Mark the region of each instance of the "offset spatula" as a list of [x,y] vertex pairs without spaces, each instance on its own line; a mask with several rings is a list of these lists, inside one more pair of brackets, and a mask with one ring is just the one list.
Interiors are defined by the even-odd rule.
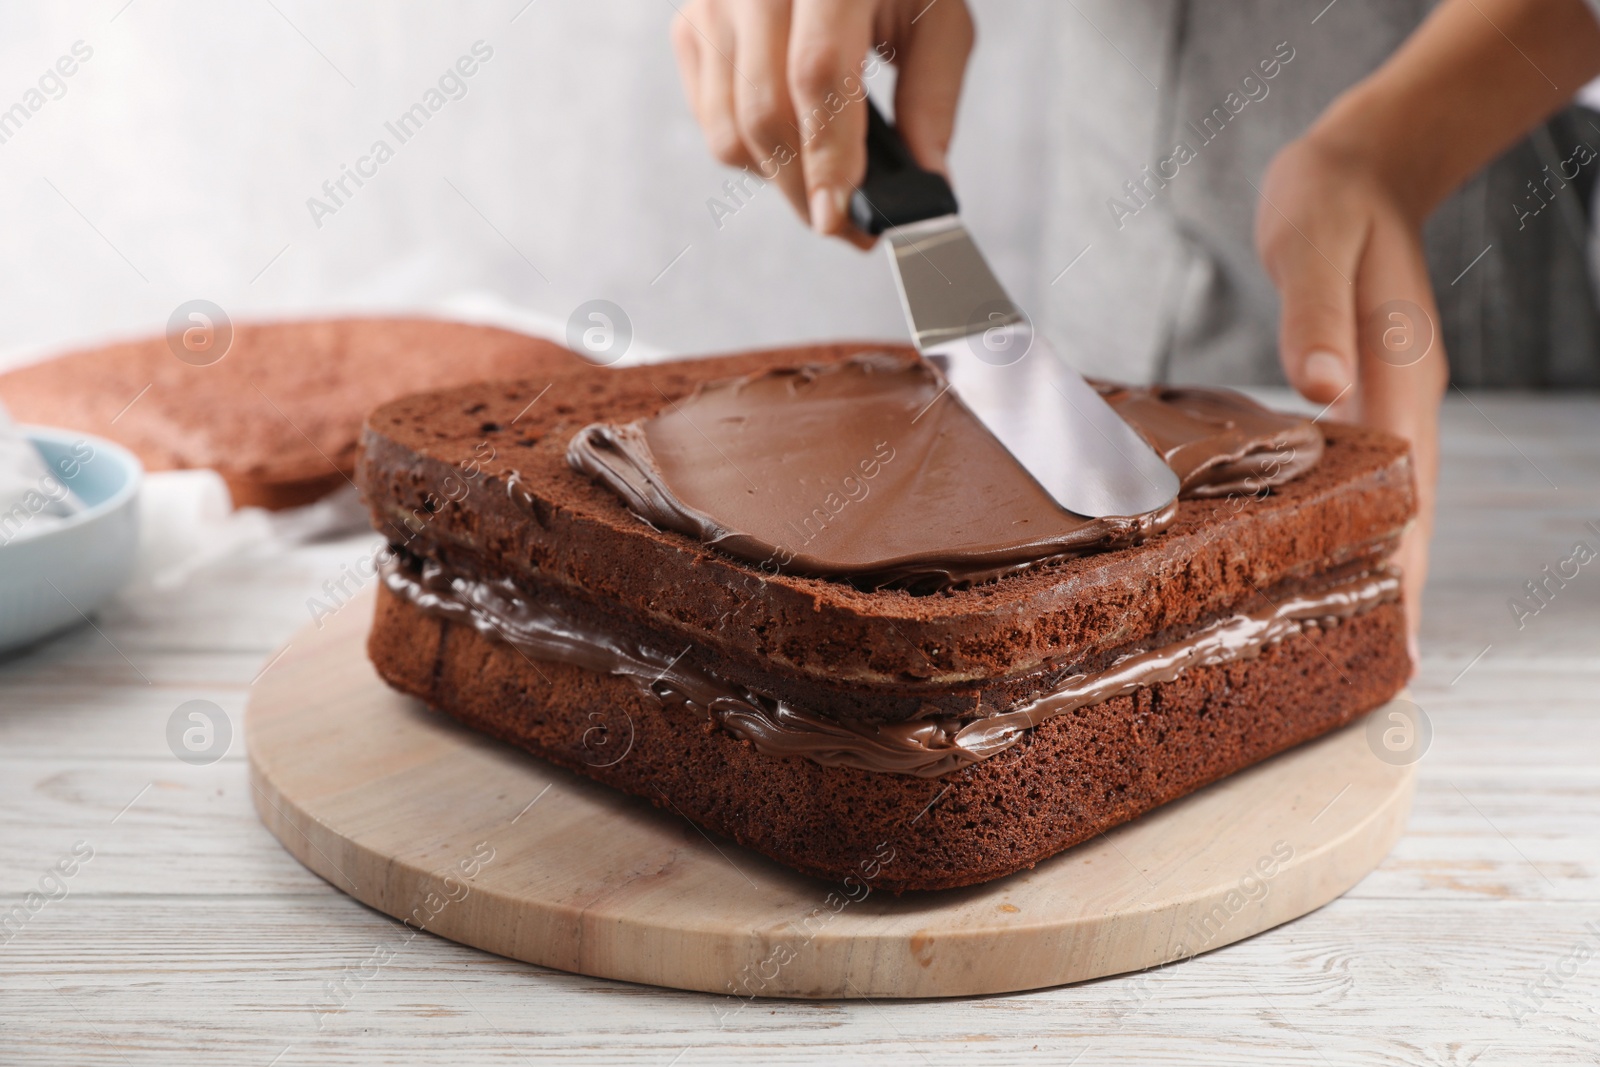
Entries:
[[1161,508],[1176,497],[1180,482],[1163,460],[1079,374],[1055,356],[1003,290],[960,220],[956,201],[945,178],[917,166],[899,134],[868,99],[867,173],[850,204],[852,222],[866,233],[885,236],[906,316],[918,350],[938,362],[959,399],[1064,509],[1085,517],[1140,514]]

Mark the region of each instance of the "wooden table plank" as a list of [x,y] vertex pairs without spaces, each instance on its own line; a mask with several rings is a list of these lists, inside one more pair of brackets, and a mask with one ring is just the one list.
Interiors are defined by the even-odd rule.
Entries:
[[[18,1053],[52,1048],[82,1050],[85,1062],[122,1062],[89,1036],[113,1037],[134,1063],[187,1048],[211,1063],[263,1064],[289,1046],[282,1063],[389,1062],[408,1051],[449,1062],[578,1063],[603,1051],[606,1062],[664,1063],[691,1045],[690,1063],[749,1063],[755,1052],[771,1063],[834,1062],[874,1053],[947,1063],[982,1049],[986,1060],[1065,1062],[1088,1047],[1080,1063],[1127,1062],[1130,1044],[1140,1063],[1265,1062],[1408,1063],[1514,1062],[1537,1039],[1543,1063],[1591,1063],[1599,1033],[1591,1006],[1600,990],[1600,960],[1592,960],[1537,1003],[1512,1001],[1578,944],[1599,944],[1585,926],[1600,910],[1588,903],[1498,902],[1491,922],[1478,901],[1437,901],[1409,912],[1400,924],[1390,902],[1347,899],[1263,936],[1156,972],[1019,995],[950,1002],[751,1002],[611,983],[502,960],[423,934],[407,941],[407,929],[334,893],[301,897],[229,898],[174,908],[143,894],[65,901],[44,910],[6,951],[6,1015]],[[341,1000],[328,1000],[325,983],[343,977],[349,983]],[[388,964],[367,966],[376,945],[394,953]]]
[[375,946],[404,936],[395,923],[343,896],[291,860],[254,818],[239,745],[210,767],[183,765],[166,748],[166,719],[183,700],[212,699],[238,724],[249,685],[276,646],[310,617],[306,601],[372,546],[368,535],[282,549],[251,542],[174,586],[119,600],[89,627],[0,665],[0,901],[9,908],[80,840],[96,855],[0,949],[0,1063],[145,1064],[473,1063],[851,1063],[892,1056],[910,1064],[984,1062],[1110,1064],[1591,1064],[1600,1054],[1600,761],[1600,564],[1584,570],[1520,630],[1505,603],[1581,537],[1600,549],[1600,429],[1600,401],[1582,397],[1452,396],[1443,415],[1445,466],[1424,633],[1424,665],[1412,691],[1435,725],[1408,833],[1383,865],[1341,900],[1294,923],[1165,971],[1019,995],[950,1002],[733,1005],[722,999],[546,972],[419,934],[318,1029],[313,1006],[329,980],[362,968]]

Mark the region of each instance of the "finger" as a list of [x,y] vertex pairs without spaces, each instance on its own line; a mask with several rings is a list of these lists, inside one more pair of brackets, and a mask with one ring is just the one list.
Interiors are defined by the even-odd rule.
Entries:
[[866,111],[862,104],[866,92],[860,69],[871,42],[872,6],[856,0],[794,0],[788,56],[789,87],[798,120],[802,167],[811,224],[820,234],[852,234],[847,215],[849,196],[865,174]]
[[1356,379],[1357,349],[1355,275],[1369,224],[1356,196],[1319,198],[1314,210],[1305,210],[1305,190],[1327,188],[1326,178],[1307,173],[1315,163],[1289,150],[1275,161],[1264,179],[1256,218],[1256,238],[1259,255],[1280,296],[1279,351],[1289,383],[1310,401],[1330,405],[1349,398]]
[[804,180],[799,159],[798,129],[787,83],[787,56],[791,5],[785,0],[744,0],[732,6],[736,43],[733,58],[737,74],[733,84],[737,124],[748,154],[755,160],[757,173],[765,180],[775,181],[802,218],[808,217]]
[[685,5],[680,17],[683,31],[674,24],[675,44],[679,36],[692,43],[696,58],[696,83],[692,95],[696,117],[713,157],[730,166],[747,167],[753,163],[739,134],[734,111],[733,84],[735,73],[731,57],[734,41],[733,26],[721,12],[714,10],[709,3]]
[[899,69],[895,92],[895,122],[912,155],[922,167],[944,173],[966,64],[975,40],[974,24],[965,5],[958,0],[943,0],[925,8],[893,36],[879,35],[895,43],[894,59]]
[[877,238],[856,229],[853,224],[848,223],[836,232],[836,236],[846,241],[861,250],[869,250],[876,245]]
[[1433,529],[1438,463],[1438,420],[1442,396],[1448,381],[1448,367],[1420,238],[1409,224],[1397,216],[1375,222],[1358,270],[1357,305],[1360,316],[1359,391],[1362,422],[1398,435],[1411,443],[1418,500],[1418,517],[1405,535],[1396,561],[1402,568],[1409,631],[1414,639],[1421,617],[1421,595],[1427,572],[1427,548]]

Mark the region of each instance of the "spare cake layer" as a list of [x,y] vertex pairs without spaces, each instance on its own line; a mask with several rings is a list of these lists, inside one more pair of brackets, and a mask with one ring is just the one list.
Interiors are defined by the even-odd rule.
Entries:
[[178,359],[167,336],[158,336],[70,353],[0,375],[0,398],[18,420],[81,430],[113,439],[133,451],[148,470],[212,468],[227,481],[236,505],[281,508],[303,504],[351,483],[362,419],[375,406],[416,390],[463,383],[532,376],[582,365],[579,357],[550,342],[490,327],[414,318],[362,318],[236,325],[227,352],[217,361],[200,366]]
[[1372,568],[1390,554],[1414,507],[1410,462],[1403,442],[1380,433],[1334,424],[1324,426],[1325,447],[1314,468],[1263,495],[1183,500],[1160,536],[1113,550],[1056,560],[992,581],[920,595],[905,589],[862,590],[840,581],[764,570],[679,532],[654,528],[629,511],[618,496],[568,465],[567,448],[575,433],[592,423],[643,420],[690,397],[705,383],[802,365],[833,363],[882,346],[836,344],[607,371],[560,372],[518,383],[477,385],[403,398],[372,413],[365,434],[359,475],[379,529],[418,558],[446,560],[548,589],[618,615],[719,661],[760,667],[770,688],[843,708],[870,697],[899,705],[876,713],[891,718],[925,696],[1104,660],[1119,651],[1212,621],[1263,590],[1286,589]]
[[647,799],[811,875],[842,879],[886,842],[896,855],[878,884],[897,891],[970,885],[1009,874],[1259,760],[1342,725],[1395,693],[1409,672],[1402,607],[1393,599],[1293,627],[1246,658],[1188,667],[1173,677],[1047,718],[990,756],[937,776],[881,772],[765,752],[675,688],[554,657],[534,659],[495,630],[421,606],[384,583],[368,650],[380,674],[391,684],[470,725],[563,766]]

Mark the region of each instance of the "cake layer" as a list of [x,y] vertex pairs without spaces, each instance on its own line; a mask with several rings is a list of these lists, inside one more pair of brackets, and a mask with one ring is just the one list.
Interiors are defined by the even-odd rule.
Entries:
[[131,449],[148,470],[212,468],[227,481],[236,506],[292,507],[350,484],[363,417],[375,406],[415,390],[476,381],[533,376],[582,366],[581,358],[551,342],[489,327],[415,318],[358,318],[235,325],[227,353],[210,365],[193,365],[178,358],[167,336],[157,336],[69,353],[0,375],[0,398],[18,420],[77,429],[105,436]]
[[464,722],[561,765],[649,800],[811,875],[845,878],[882,842],[892,843],[897,858],[880,883],[894,890],[943,888],[978,883],[1013,872],[1241,768],[1343,724],[1397,692],[1409,671],[1400,605],[1392,600],[1329,624],[1299,629],[1250,658],[1190,667],[1174,677],[1045,719],[993,756],[934,778],[824,765],[810,758],[771,756],[716,722],[691,702],[663,698],[630,678],[552,659],[537,660],[471,622],[424,610],[382,585],[368,653],[387,682]]
[[864,591],[838,581],[763,570],[676,531],[656,529],[631,513],[613,493],[570,468],[565,455],[574,433],[597,420],[621,423],[646,418],[689,396],[704,383],[804,364],[835,362],[879,346],[835,345],[555,376],[548,381],[473,386],[412,396],[377,409],[368,420],[359,475],[379,529],[420,556],[473,558],[494,565],[496,573],[596,604],[725,663],[755,664],[795,686],[850,687],[893,693],[985,684],[1058,666],[1094,663],[1123,648],[1211,620],[1265,590],[1339,571],[1369,569],[1388,557],[1414,509],[1411,467],[1404,443],[1388,435],[1335,424],[1324,425],[1325,449],[1314,469],[1263,495],[1183,500],[1167,530],[1143,544],[1055,561],[987,583],[921,596],[895,589]]
[[1026,732],[1057,716],[1177,677],[1186,670],[1255,658],[1265,648],[1310,628],[1336,623],[1399,599],[1399,577],[1389,570],[1334,578],[1301,591],[1274,589],[1223,617],[1182,634],[1168,634],[1142,647],[1127,649],[1099,665],[1070,665],[953,693],[926,693],[901,716],[893,700],[807,700],[742,665],[713,660],[692,645],[676,649],[662,636],[581,605],[551,589],[526,589],[507,578],[488,578],[459,566],[402,557],[386,564],[382,581],[392,594],[426,613],[469,626],[516,649],[533,662],[557,662],[630,679],[646,694],[695,708],[710,721],[771,757],[801,756],[825,765],[934,778],[995,756],[1018,742]]

